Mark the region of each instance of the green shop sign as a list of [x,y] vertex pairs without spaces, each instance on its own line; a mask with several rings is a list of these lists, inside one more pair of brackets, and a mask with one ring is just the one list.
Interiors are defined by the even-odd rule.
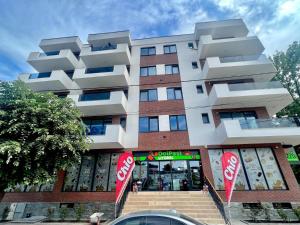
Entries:
[[151,152],[140,152],[134,153],[134,160],[137,161],[151,161],[170,160],[199,160],[201,159],[200,154],[198,151],[153,151]]
[[286,154],[287,158],[289,162],[299,162],[299,160],[298,156],[296,152],[293,148],[290,148]]

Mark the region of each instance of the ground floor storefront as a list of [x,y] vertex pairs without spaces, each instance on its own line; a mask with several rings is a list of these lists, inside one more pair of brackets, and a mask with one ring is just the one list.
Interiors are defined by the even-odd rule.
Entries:
[[[282,208],[287,211],[291,212],[299,206],[300,198],[299,186],[286,156],[285,151],[281,145],[274,144],[256,145],[211,146],[180,150],[164,150],[160,151],[146,150],[133,151],[135,162],[135,168],[132,175],[133,182],[138,182],[140,186],[140,191],[197,191],[202,190],[205,179],[209,179],[220,196],[225,202],[225,194],[222,174],[221,157],[224,152],[230,151],[237,154],[241,162],[241,168],[238,175],[232,198],[232,215],[237,216],[242,215],[241,212],[249,212],[259,204],[270,206],[278,217],[277,209]],[[47,216],[53,207],[55,217],[59,217],[61,209],[65,207],[70,211],[69,215],[75,215],[77,207],[83,205],[87,208],[85,215],[93,211],[101,211],[105,213],[104,219],[114,218],[114,208],[116,181],[116,168],[119,156],[124,150],[117,151],[109,150],[105,151],[101,150],[92,152],[82,157],[81,163],[70,168],[66,171],[60,171],[55,182],[51,183],[32,186],[20,185],[8,189],[1,202],[0,212],[13,203],[20,203],[15,208],[21,216],[41,214]]]

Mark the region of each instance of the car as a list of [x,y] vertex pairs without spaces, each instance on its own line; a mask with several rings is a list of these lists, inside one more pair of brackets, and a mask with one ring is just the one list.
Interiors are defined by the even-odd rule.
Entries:
[[130,213],[124,216],[122,216],[110,223],[109,225],[206,225],[205,223],[201,223],[189,217],[182,214],[178,213],[174,210],[167,211],[157,210],[148,210],[146,211],[140,211],[132,213]]

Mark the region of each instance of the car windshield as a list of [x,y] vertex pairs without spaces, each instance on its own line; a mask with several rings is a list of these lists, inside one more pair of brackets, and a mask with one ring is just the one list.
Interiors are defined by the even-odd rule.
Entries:
[[185,215],[181,214],[180,213],[179,217],[188,221],[196,225],[204,225],[207,223],[201,223],[194,219]]

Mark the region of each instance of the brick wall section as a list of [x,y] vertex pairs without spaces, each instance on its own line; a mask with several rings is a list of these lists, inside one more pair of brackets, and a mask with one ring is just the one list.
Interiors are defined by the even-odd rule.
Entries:
[[184,105],[184,104],[183,100],[166,100],[164,101],[142,102],[139,103],[139,112],[140,116],[144,116],[150,115],[148,116],[155,115],[176,115],[185,114]]
[[[300,190],[298,184],[291,168],[287,160],[283,149],[280,144],[263,144],[261,145],[241,145],[241,147],[268,147],[272,146],[275,148],[274,152],[278,162],[284,178],[288,186],[288,190],[277,190],[271,191],[273,190],[263,191],[234,191],[232,197],[232,202],[258,202],[262,201],[269,202],[295,202],[300,201]],[[207,149],[201,149],[201,156],[203,168],[203,172],[213,184],[214,182]],[[225,200],[225,191],[218,191],[224,202]],[[235,146],[207,146],[210,148],[224,147],[231,148]],[[277,146],[277,148],[274,147]]]
[[156,75],[152,76],[140,77],[140,89],[146,89],[160,87],[180,87],[181,85],[181,83],[180,74],[173,74],[171,75]]
[[188,133],[187,131],[179,131],[169,132],[168,131],[164,132],[141,133],[139,135],[139,147],[133,150],[138,151],[142,151],[161,150],[177,150],[190,149]]
[[219,114],[221,112],[233,112],[250,111],[255,111],[257,115],[258,119],[266,119],[270,118],[270,117],[265,107],[254,107],[250,108],[239,108],[221,109],[213,109],[212,112],[215,125],[217,127],[220,123],[221,122]]
[[175,54],[162,54],[147,56],[141,56],[140,59],[140,66],[143,67],[155,65],[160,64],[178,64],[178,60],[177,53],[173,53]]

